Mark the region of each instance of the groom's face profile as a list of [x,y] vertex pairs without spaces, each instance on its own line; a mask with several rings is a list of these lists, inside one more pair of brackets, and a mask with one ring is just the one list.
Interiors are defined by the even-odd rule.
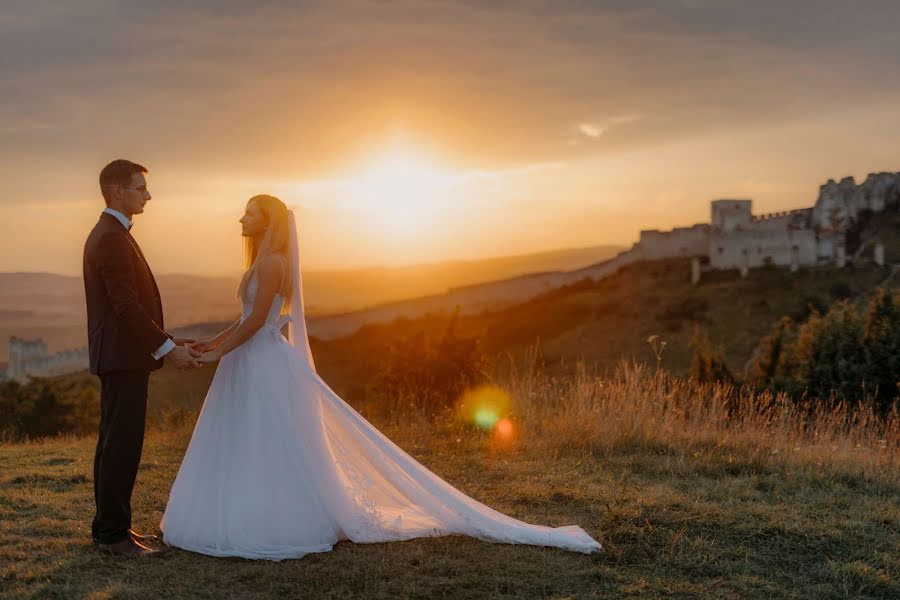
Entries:
[[123,213],[130,215],[141,214],[144,210],[144,206],[151,198],[145,177],[143,173],[133,173],[130,181],[128,185],[118,186],[117,197]]

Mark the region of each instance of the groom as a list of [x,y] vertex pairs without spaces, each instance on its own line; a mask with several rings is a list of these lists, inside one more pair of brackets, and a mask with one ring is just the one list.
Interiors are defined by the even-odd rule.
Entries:
[[101,383],[101,416],[94,465],[94,484],[96,512],[92,525],[93,542],[104,552],[134,558],[151,556],[161,551],[151,548],[156,536],[138,534],[131,529],[131,498],[142,450],[150,371],[161,368],[164,356],[178,369],[199,367],[199,353],[184,346],[194,340],[171,337],[164,329],[162,307],[158,288],[148,265],[137,243],[130,233],[133,215],[142,213],[145,205],[151,198],[144,175],[148,169],[121,158],[110,163],[100,173],[100,187],[106,206],[84,245],[83,270],[87,309],[90,372],[99,376]]

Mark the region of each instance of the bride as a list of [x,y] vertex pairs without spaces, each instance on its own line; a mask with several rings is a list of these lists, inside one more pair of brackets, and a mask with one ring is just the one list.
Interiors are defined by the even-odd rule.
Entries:
[[[328,387],[316,373],[304,319],[295,215],[277,198],[261,194],[250,199],[241,221],[250,263],[238,289],[243,308],[241,319],[213,339],[196,344],[204,362],[220,361],[169,497],[160,526],[166,544],[209,555],[279,560],[328,551],[340,540],[367,543],[405,540],[419,537],[461,534],[493,542],[552,546],[585,553],[600,551],[602,546],[577,526],[554,528],[528,524],[506,516],[470,498],[435,475],[384,436]],[[289,342],[280,331],[289,322]]]

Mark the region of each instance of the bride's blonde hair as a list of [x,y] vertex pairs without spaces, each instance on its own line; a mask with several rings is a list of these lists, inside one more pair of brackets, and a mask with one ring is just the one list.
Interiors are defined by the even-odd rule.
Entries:
[[[279,254],[284,257],[283,272],[283,279],[288,282],[291,276],[289,261],[289,229],[288,224],[289,214],[286,205],[279,199],[273,196],[263,194],[254,196],[248,200],[248,204],[255,203],[262,213],[266,223],[265,232],[260,241],[253,237],[244,237],[244,265],[246,270],[241,280],[238,292],[239,297],[243,299],[250,277],[261,259],[271,254]],[[293,286],[288,285],[284,296],[285,300],[284,306],[288,307]]]

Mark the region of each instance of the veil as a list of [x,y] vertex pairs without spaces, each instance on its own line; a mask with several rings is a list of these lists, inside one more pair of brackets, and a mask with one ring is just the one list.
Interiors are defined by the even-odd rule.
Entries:
[[299,245],[295,212],[289,209],[288,214],[290,266],[292,273],[292,289],[289,326],[289,340],[297,355],[314,372],[315,366],[309,342],[304,312],[302,278],[299,257]]

